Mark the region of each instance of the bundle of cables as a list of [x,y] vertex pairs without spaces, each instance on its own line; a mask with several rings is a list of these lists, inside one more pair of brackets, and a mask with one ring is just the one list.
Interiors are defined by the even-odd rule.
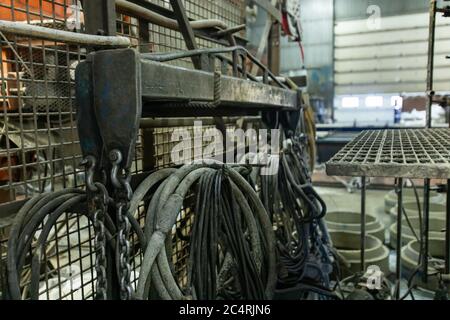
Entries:
[[[145,225],[145,253],[140,272],[136,297],[141,300],[156,297],[167,300],[197,299],[202,300],[229,299],[268,299],[272,298],[276,283],[276,269],[275,240],[269,216],[255,191],[243,176],[250,173],[248,168],[240,167],[233,168],[215,161],[199,161],[176,170],[168,169],[157,172],[149,176],[136,191],[131,206],[131,212],[135,212],[144,198],[150,196]],[[193,226],[191,232],[185,237],[189,242],[190,251],[187,266],[187,283],[183,286],[179,283],[171,256],[168,252],[172,245],[172,236],[177,233],[176,223],[184,207],[185,200],[192,191],[196,196]],[[159,187],[154,191],[154,185]]]
[[[17,214],[14,220],[9,237],[8,243],[7,262],[8,290],[8,298],[15,300],[20,300],[25,297],[35,300],[39,299],[39,286],[41,278],[42,263],[46,258],[46,248],[49,236],[54,228],[60,226],[67,227],[66,223],[60,219],[66,216],[77,215],[87,217],[91,224],[93,224],[93,214],[89,213],[73,213],[75,207],[86,207],[87,200],[88,198],[85,191],[77,189],[67,189],[63,191],[40,195],[27,201]],[[111,218],[106,214],[105,229],[105,233],[108,251],[110,252],[111,256],[115,256],[116,249],[114,236],[116,232],[116,228]],[[30,264],[31,274],[29,277],[28,292],[25,291],[22,285],[23,282],[28,282],[23,279],[24,275],[23,271],[26,264]],[[137,228],[139,224],[131,217],[131,223],[138,236],[142,241],[142,231]],[[116,263],[118,264],[118,257],[116,257]]]
[[[299,292],[303,292],[307,296],[314,292],[320,297],[337,298],[330,288],[330,276],[333,270],[334,258],[330,239],[323,219],[326,213],[326,205],[314,189],[311,180],[306,162],[303,144],[299,136],[292,135],[283,142],[283,150],[280,155],[269,156],[267,166],[278,169],[268,173],[261,170],[253,177],[255,185],[259,185],[259,194],[266,209],[269,213],[275,230],[278,250],[280,254],[280,266],[277,288],[277,294],[281,296],[294,288]],[[267,156],[266,155],[247,155],[250,161]]]

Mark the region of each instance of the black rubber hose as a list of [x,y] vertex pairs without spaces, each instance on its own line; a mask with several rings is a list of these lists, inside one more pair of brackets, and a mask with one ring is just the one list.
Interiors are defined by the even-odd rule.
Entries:
[[[148,274],[154,270],[153,262],[157,261],[159,268],[158,272],[161,273],[161,277],[165,280],[169,278],[164,284],[168,293],[174,298],[181,294],[177,285],[174,281],[173,277],[167,265],[167,256],[165,255],[164,244],[166,238],[166,234],[171,230],[182,204],[185,193],[190,186],[200,177],[194,170],[205,169],[205,163],[185,167],[179,170],[166,181],[164,188],[157,191],[159,203],[157,213],[162,216],[157,221],[156,228],[145,254],[143,266],[138,286],[138,297],[143,298],[148,296],[149,280]],[[268,249],[274,248],[273,238],[271,225],[266,212],[256,195],[251,197],[251,201],[252,207],[257,208],[258,222],[265,221],[260,228],[270,232],[264,232],[265,236],[263,242]],[[276,277],[274,273],[275,267],[274,250],[269,250],[266,258],[269,262],[268,278],[266,291],[269,290],[273,293]],[[240,188],[247,194],[254,193],[253,189],[248,184],[236,171],[230,169],[230,175]],[[216,170],[223,170],[224,164],[214,163],[207,166]],[[154,215],[149,214],[146,222],[146,226],[153,223]],[[155,206],[155,196],[152,200],[149,208]],[[176,186],[181,192],[173,193]],[[171,214],[160,214],[163,212],[169,212],[166,210],[170,210]],[[191,179],[189,177],[190,173],[194,172]],[[183,181],[188,178],[186,183]]]
[[[27,248],[32,240],[32,235],[36,229],[35,214],[47,209],[47,210],[59,205],[64,202],[68,195],[73,194],[73,190],[66,190],[49,195],[39,196],[30,200],[19,211],[14,220],[11,230],[8,242],[7,268],[8,272],[8,284],[10,296],[14,300],[21,300],[20,285],[17,270],[21,270],[21,266],[24,264],[25,254],[23,249],[19,250],[17,248]],[[80,193],[78,190],[76,194]]]

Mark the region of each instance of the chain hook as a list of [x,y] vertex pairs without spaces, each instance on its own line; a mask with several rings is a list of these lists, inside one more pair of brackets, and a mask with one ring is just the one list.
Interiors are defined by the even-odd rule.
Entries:
[[86,186],[89,191],[93,193],[97,193],[98,189],[94,181],[95,172],[97,164],[97,161],[95,157],[91,155],[85,157],[81,163],[81,165],[86,167]]

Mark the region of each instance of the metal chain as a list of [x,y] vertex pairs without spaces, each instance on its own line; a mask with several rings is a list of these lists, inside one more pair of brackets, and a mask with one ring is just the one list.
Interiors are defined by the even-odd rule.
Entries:
[[97,299],[102,300],[107,300],[107,280],[106,269],[107,265],[106,252],[106,243],[105,222],[105,218],[107,210],[108,203],[107,202],[107,196],[102,191],[95,195],[94,200],[96,210],[94,214],[93,221],[95,233],[95,241],[96,259],[95,264],[97,276]]
[[87,191],[93,194],[89,206],[89,211],[94,212],[93,217],[93,222],[95,238],[94,240],[95,244],[95,250],[96,254],[95,267],[97,277],[96,284],[96,300],[107,300],[107,287],[108,287],[106,271],[107,266],[106,249],[106,243],[105,220],[108,208],[109,196],[106,187],[100,183],[94,183],[94,178],[96,167],[96,161],[95,157],[89,156],[82,163],[87,166],[86,183]]
[[112,165],[111,176],[111,182],[115,189],[116,204],[116,215],[118,226],[118,243],[119,265],[120,287],[120,296],[121,300],[128,300],[132,299],[131,273],[130,256],[131,248],[129,238],[131,227],[131,225],[126,212],[130,209],[130,203],[132,196],[132,191],[130,183],[130,178],[131,176],[129,172],[122,174],[120,166],[123,159],[121,152],[117,150],[113,150],[110,154],[110,160]]

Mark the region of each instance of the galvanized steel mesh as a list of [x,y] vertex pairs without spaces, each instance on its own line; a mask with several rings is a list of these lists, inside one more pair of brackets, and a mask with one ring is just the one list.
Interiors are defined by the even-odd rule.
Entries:
[[450,129],[402,129],[395,130],[366,131],[362,133],[350,143],[327,163],[327,173],[331,175],[352,176],[415,178],[427,178],[446,179],[450,178]]
[[[74,75],[76,65],[86,57],[86,48],[76,45],[1,34],[0,105],[0,270],[5,269],[6,246],[11,220],[14,215],[13,204],[44,192],[50,192],[72,187],[84,187],[84,169],[79,166],[81,158],[75,118]],[[92,224],[75,214],[68,213],[61,218],[48,238],[42,268],[40,294],[40,299],[93,299],[95,290],[95,271],[93,265],[95,261]],[[66,21],[73,15],[77,0],[2,0],[0,4],[0,20],[19,21],[62,30],[72,30],[73,26]],[[179,32],[148,23],[148,39],[142,39],[138,19],[124,15],[117,15],[117,33],[131,38],[135,46],[146,52],[167,52],[186,49],[183,38]],[[184,3],[189,17],[193,19],[220,19],[232,26],[244,23],[242,0],[186,0]],[[174,128],[155,128],[153,150],[142,150],[142,132],[140,133],[132,169],[135,174],[143,171],[143,152],[152,152],[157,168],[170,166],[168,153],[171,143],[167,138]],[[184,282],[185,262],[189,250],[186,242],[180,241],[174,230],[173,263],[178,271],[180,285]],[[188,202],[176,225],[187,235],[192,224],[192,211]],[[132,262],[133,271],[132,280],[136,284],[141,260],[140,247],[132,234],[134,258]],[[26,288],[29,283],[29,270],[25,266],[23,277],[24,298],[27,298]],[[197,39],[200,48],[217,47],[217,44],[203,39]],[[169,0],[150,0],[155,4],[170,8]],[[3,271],[0,275],[0,291],[4,291],[5,279]],[[177,62],[179,66],[192,67],[191,60]],[[143,206],[139,211],[142,225],[145,213]]]

